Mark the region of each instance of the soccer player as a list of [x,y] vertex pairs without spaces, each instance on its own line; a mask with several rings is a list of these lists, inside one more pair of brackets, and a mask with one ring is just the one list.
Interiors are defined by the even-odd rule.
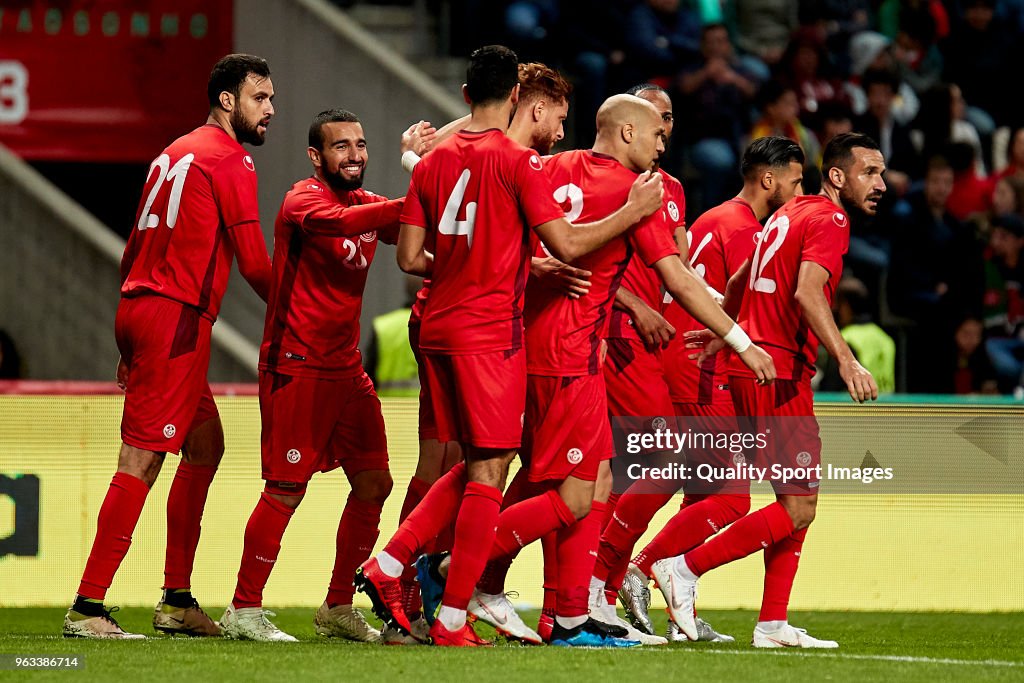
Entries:
[[526,394],[526,361],[523,349],[522,296],[530,262],[529,235],[532,228],[560,260],[571,261],[602,246],[661,205],[661,179],[644,174],[632,185],[626,205],[604,220],[585,225],[571,225],[555,201],[539,155],[507,138],[505,133],[518,98],[518,58],[504,46],[486,46],[472,54],[463,93],[472,110],[469,126],[438,145],[415,169],[403,214],[398,249],[399,265],[407,272],[432,275],[431,289],[422,321],[420,343],[440,440],[459,440],[467,459],[439,480],[381,553],[362,565],[356,584],[369,594],[379,617],[409,630],[410,625],[402,610],[399,577],[418,549],[457,514],[451,569],[444,598],[430,635],[436,645],[473,646],[484,644],[466,622],[466,609],[493,542],[507,467],[521,441]]
[[[785,458],[785,466],[814,467],[820,463],[821,442],[814,417],[811,384],[819,340],[836,360],[851,397],[858,402],[877,398],[877,387],[870,373],[860,365],[836,328],[830,302],[842,273],[842,258],[848,246],[850,213],[858,218],[874,215],[885,189],[883,157],[875,140],[859,133],[837,135],[824,149],[822,165],[823,188],[819,196],[800,196],[786,203],[769,219],[754,250],[740,315],[754,339],[766,345],[778,366],[780,379],[770,386],[759,385],[734,360],[729,363],[729,384],[738,416],[754,416],[752,429],[764,429],[763,418],[789,417],[789,440],[801,450],[793,456],[792,446],[771,456],[773,463]],[[817,639],[787,623],[787,608],[806,532],[815,515],[819,481],[811,474],[803,481],[784,485],[774,481],[778,501],[737,521],[719,535],[683,555],[654,562],[651,571],[668,604],[670,616],[690,640],[699,638],[693,614],[697,579],[709,570],[763,549],[765,566],[764,594],[760,616],[752,638],[754,647],[838,648],[837,642]],[[721,348],[720,342],[711,342],[708,352]]]
[[270,282],[270,262],[259,223],[255,166],[242,144],[262,145],[273,113],[274,92],[267,63],[259,57],[234,53],[223,58],[212,69],[207,90],[210,109],[206,124],[171,143],[151,165],[133,230],[121,261],[121,298],[114,327],[121,358],[116,375],[126,394],[121,428],[122,442],[118,467],[99,512],[95,539],[75,601],[65,617],[63,633],[67,637],[104,638],[143,638],[122,630],[102,603],[128,548],[148,493],[159,474],[167,451],[183,455],[169,493],[164,593],[154,613],[154,627],[163,632],[218,636],[222,630],[201,610],[189,587],[206,496],[224,450],[222,425],[206,377],[210,354],[210,335],[227,283],[234,254],[244,279],[266,301]]
[[[563,124],[568,112],[568,102],[571,86],[558,72],[540,63],[518,64],[520,91],[519,101],[507,134],[510,139],[543,155],[549,154],[553,146],[565,136]],[[410,341],[419,362],[421,388],[419,410],[420,449],[416,472],[410,481],[399,520],[403,521],[416,506],[436,480],[463,458],[458,442],[441,443],[438,439],[419,344],[420,322],[430,289],[428,279],[417,294],[409,322]],[[390,644],[414,644],[426,639],[429,626],[421,620],[420,585],[416,580],[416,567],[410,564],[402,578],[407,617],[418,640],[389,627],[384,629],[384,640]],[[552,278],[573,295],[586,289],[586,273],[560,263],[554,258],[534,258],[531,267],[532,274]],[[450,532],[446,530],[423,550],[428,553],[450,550],[452,541]],[[437,143],[469,124],[468,116],[442,127],[437,133]],[[416,163],[418,155],[413,155],[411,160]]]
[[[798,194],[801,189],[804,155],[798,144],[784,137],[766,137],[753,141],[745,150],[740,169],[745,182],[740,194],[698,217],[686,236],[690,243],[691,264],[712,289],[726,293],[725,311],[735,316],[740,300],[731,293],[744,270],[744,263],[762,227],[760,222]],[[715,491],[703,489],[696,493],[687,492],[680,510],[645,548],[634,557],[619,593],[628,616],[643,630],[650,632],[648,579],[652,562],[690,550],[749,511],[749,493],[745,490]],[[725,354],[719,354],[699,365],[690,360],[683,333],[704,327],[678,305],[668,300],[663,316],[678,332],[663,354],[665,373],[677,416],[686,418],[701,431],[729,432],[736,430],[734,408],[725,371]],[[603,541],[599,561],[612,566],[628,554],[655,514],[675,493],[673,484],[661,490],[653,485],[621,496],[615,515],[624,523],[610,527]],[[703,462],[725,467],[732,465],[732,453],[687,452],[687,462],[692,468]],[[701,641],[728,642],[733,638],[716,633],[704,620],[696,619]],[[672,640],[687,640],[670,620],[668,637]],[[738,274],[731,288],[729,279]]]
[[226,637],[262,641],[295,641],[268,621],[262,607],[262,594],[278,555],[287,523],[301,502],[312,474],[342,467],[352,488],[337,531],[335,566],[325,600],[313,619],[320,635],[376,643],[381,637],[352,606],[354,571],[369,555],[377,538],[381,509],[392,488],[381,404],[362,365],[358,344],[362,295],[378,241],[396,242],[403,199],[390,200],[361,188],[369,153],[360,121],[352,112],[335,108],[316,115],[309,128],[307,153],[313,167],[313,176],[296,182],[286,195],[276,220],[273,274],[260,359],[261,448],[265,488],[246,526],[242,558],[234,597],[220,621]]

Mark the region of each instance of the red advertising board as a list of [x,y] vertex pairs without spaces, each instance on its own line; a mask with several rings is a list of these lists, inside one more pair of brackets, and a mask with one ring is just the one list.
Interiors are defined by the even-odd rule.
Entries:
[[28,160],[99,162],[148,162],[169,142],[204,121],[208,107],[204,90],[212,64],[233,49],[232,0],[4,0],[0,5],[0,141]]

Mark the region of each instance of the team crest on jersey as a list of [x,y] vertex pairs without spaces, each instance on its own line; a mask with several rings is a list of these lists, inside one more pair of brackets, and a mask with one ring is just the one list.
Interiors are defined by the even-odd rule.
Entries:
[[369,231],[371,232],[360,234],[359,239],[365,242],[372,242],[376,239],[377,235],[377,231]]
[[243,165],[250,171],[255,171],[254,162],[251,156],[245,155],[242,160]]
[[672,221],[678,221],[680,214],[679,209],[676,203],[672,200],[670,200],[667,205],[668,212],[670,217]]
[[583,457],[583,452],[578,448],[571,448],[567,453],[567,459],[569,463],[574,465],[578,464],[582,461]]
[[168,439],[173,438],[176,432],[176,427],[172,424],[166,424],[163,429],[164,436]]
[[746,459],[744,453],[735,453],[732,458],[733,464],[738,466],[746,463]]
[[323,188],[319,185],[310,183],[305,187],[308,189],[317,190],[315,191],[323,192]]
[[294,464],[299,462],[301,458],[301,454],[299,450],[295,449],[289,449],[286,454],[286,458],[288,462]]
[[667,422],[664,417],[658,417],[652,418],[651,424],[653,429],[657,430],[661,430],[666,428]]
[[529,160],[529,164],[534,170],[539,171],[543,170],[543,165],[540,158],[536,155],[532,155]]
[[810,454],[806,451],[802,451],[796,455],[796,461],[799,467],[807,467],[810,463],[812,458]]
[[847,219],[846,215],[841,212],[835,212],[833,215],[833,221],[837,226],[841,228],[846,227]]

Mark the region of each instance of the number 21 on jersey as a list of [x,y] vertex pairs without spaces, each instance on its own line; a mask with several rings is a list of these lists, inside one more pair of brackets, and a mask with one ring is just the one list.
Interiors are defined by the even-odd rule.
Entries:
[[140,231],[158,227],[160,223],[160,216],[150,212],[166,181],[173,181],[169,197],[166,204],[166,227],[173,229],[176,223],[185,179],[195,155],[191,153],[185,155],[171,167],[170,158],[166,153],[156,158],[152,164],[147,179],[147,184],[154,173],[158,174],[139,217],[137,227]]
[[758,241],[751,264],[750,281],[749,290],[770,294],[774,293],[778,287],[776,281],[763,275],[765,268],[781,247],[787,236],[790,226],[789,216],[773,216],[765,226]]

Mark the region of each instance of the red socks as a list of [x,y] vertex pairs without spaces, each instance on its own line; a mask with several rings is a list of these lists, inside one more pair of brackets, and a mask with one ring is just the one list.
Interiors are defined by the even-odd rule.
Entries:
[[339,524],[336,540],[336,560],[326,600],[329,607],[351,604],[354,592],[353,578],[357,568],[368,559],[379,535],[379,525],[382,509],[381,505],[360,500],[350,493]]
[[431,484],[422,479],[414,476],[410,480],[407,491],[400,514],[399,523],[403,522],[430,490]]
[[586,615],[588,611],[589,583],[593,572],[601,525],[605,518],[607,509],[606,504],[594,501],[589,514],[581,520],[567,527],[560,529],[557,534],[557,560],[558,581],[556,614],[560,617],[576,617]]
[[237,608],[258,607],[262,605],[263,592],[279,553],[283,536],[294,510],[263,492],[249,519],[245,530],[243,551],[236,589],[232,603]]
[[787,609],[792,588],[797,571],[803,543],[807,533],[807,527],[795,532],[766,549],[764,554],[765,574],[762,604],[759,621],[787,621]]
[[621,496],[615,510],[603,531],[594,576],[607,582],[616,574],[619,567],[624,568],[635,544],[647,529],[652,518],[672,497],[673,493],[626,493]]
[[112,480],[98,514],[96,536],[83,575],[78,592],[81,597],[102,601],[113,579],[131,544],[131,537],[142,511],[149,489],[143,481],[126,473],[116,472]]
[[775,502],[738,520],[723,532],[685,555],[685,560],[690,569],[699,576],[712,569],[766,548],[788,536],[793,532],[794,528],[788,513],[781,503]]
[[450,568],[442,601],[443,606],[465,611],[476,585],[480,578],[493,544],[502,500],[502,492],[495,487],[476,482],[467,482],[465,492],[456,523],[454,547],[452,551]]
[[170,490],[167,502],[167,540],[164,589],[190,588],[190,580],[201,531],[201,521],[210,486],[217,470],[216,466],[193,465],[182,460],[178,466]]
[[459,463],[432,485],[420,503],[409,514],[384,549],[404,565],[410,564],[417,553],[423,549],[427,543],[434,539],[458,515],[467,485],[467,477],[465,463]]
[[679,512],[671,518],[664,528],[658,533],[653,540],[634,557],[633,562],[646,576],[651,576],[651,565],[658,560],[689,552],[710,537],[732,523],[746,515],[750,506],[750,495],[717,494],[708,496],[689,504],[685,501]]

